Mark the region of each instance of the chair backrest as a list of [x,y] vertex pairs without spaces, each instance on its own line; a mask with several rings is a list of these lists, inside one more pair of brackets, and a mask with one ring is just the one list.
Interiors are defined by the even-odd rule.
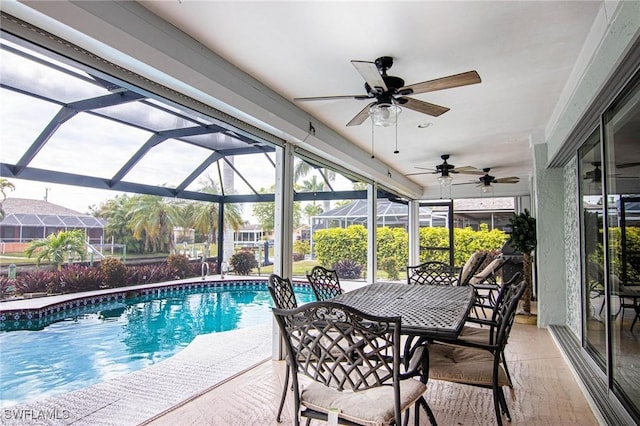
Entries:
[[396,424],[400,424],[400,331],[401,321],[400,317],[379,317],[369,315],[357,310],[335,302],[325,301],[308,303],[294,310],[272,309],[286,344],[292,372],[294,393],[296,397],[296,409],[299,409],[299,393],[298,374],[302,374],[317,382],[339,391],[358,391],[391,384],[394,388]]
[[492,315],[490,320],[497,323],[497,317],[504,304],[510,303],[508,299],[511,294],[510,292],[512,287],[522,279],[522,275],[520,272],[516,272],[507,282],[503,283],[498,292],[496,297]]
[[508,260],[502,257],[496,257],[484,268],[473,276],[472,277],[469,282],[471,284],[478,284],[486,282],[496,283],[495,277],[498,271],[506,264]]
[[487,253],[482,251],[475,251],[469,258],[465,264],[460,272],[457,285],[462,286],[469,285],[471,278],[475,275],[487,256]]
[[407,266],[407,280],[408,284],[425,285],[452,285],[458,277],[453,272],[451,266],[443,262],[435,261],[428,261],[419,265],[413,266]]
[[283,278],[275,274],[270,274],[268,281],[268,289],[273,300],[275,307],[281,309],[293,309],[298,307],[297,302],[291,281],[287,278]]
[[[526,281],[522,279],[516,284],[505,285],[506,287],[502,293],[502,298],[496,306],[494,313],[495,320],[498,325],[496,331],[495,343],[500,351],[504,350],[514,321],[518,304],[526,288]],[[515,281],[513,278],[510,282]]]
[[316,266],[312,269],[311,273],[306,275],[314,293],[317,301],[322,301],[331,299],[343,293],[342,291],[337,273],[335,270],[330,270],[320,266]]

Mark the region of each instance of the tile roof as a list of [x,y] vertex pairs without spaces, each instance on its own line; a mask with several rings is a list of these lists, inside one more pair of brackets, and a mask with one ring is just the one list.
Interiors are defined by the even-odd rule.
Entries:
[[13,214],[28,214],[51,215],[78,216],[86,217],[91,215],[80,212],[42,200],[17,198],[10,197],[1,203],[6,215]]

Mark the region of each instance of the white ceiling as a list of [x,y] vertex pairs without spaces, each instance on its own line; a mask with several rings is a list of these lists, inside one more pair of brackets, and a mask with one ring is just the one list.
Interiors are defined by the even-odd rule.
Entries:
[[[289,100],[299,97],[366,94],[363,80],[349,60],[373,61],[380,56],[393,56],[394,64],[388,74],[403,78],[407,85],[476,69],[483,81],[479,84],[414,95],[416,99],[449,107],[450,111],[436,118],[405,109],[397,127],[399,154],[393,154],[396,140],[394,128],[375,128],[375,157],[404,174],[419,172],[416,167],[434,168],[442,154],[451,154],[450,163],[459,166],[489,167],[495,177],[518,176],[522,183],[515,185],[499,184],[495,194],[528,191],[532,168],[531,143],[544,142],[545,132],[552,122],[557,105],[568,82],[575,81],[570,76],[596,16],[603,5],[603,1],[540,1],[404,2],[392,1],[370,2],[229,2],[172,1],[144,2],[144,6]],[[296,103],[299,107],[368,152],[371,148],[372,128],[369,120],[357,127],[344,126],[370,101],[345,99]],[[428,174],[410,177],[429,193],[437,188],[436,176]],[[480,193],[473,185],[453,186],[452,197]],[[474,175],[455,175],[457,183],[478,179]],[[431,123],[430,128],[417,128],[421,123]]]

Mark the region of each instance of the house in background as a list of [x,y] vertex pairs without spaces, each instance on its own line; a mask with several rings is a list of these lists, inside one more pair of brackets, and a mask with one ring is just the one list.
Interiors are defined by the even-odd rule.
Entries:
[[90,243],[95,244],[100,244],[104,242],[104,227],[108,224],[106,220],[78,212],[71,209],[41,200],[14,198],[7,198],[3,203],[3,208],[5,212],[5,218],[0,224],[0,253],[15,252],[23,251],[27,244],[33,240],[45,238],[49,235],[62,231],[80,229],[84,231]]
[[[487,224],[489,230],[494,229],[505,230],[512,215],[515,211],[515,201],[513,197],[503,197],[501,198],[487,198],[454,200],[452,204],[453,218],[453,227],[460,228],[470,227],[476,230],[480,229],[480,224]],[[345,227],[356,224],[366,225],[368,217],[367,200],[355,200],[313,217],[312,221],[311,234],[317,230],[335,227]],[[406,204],[380,199],[377,204],[377,225],[382,226],[407,228],[409,211]],[[449,207],[448,203],[425,205],[419,207],[419,226],[424,227],[448,226],[449,220]]]

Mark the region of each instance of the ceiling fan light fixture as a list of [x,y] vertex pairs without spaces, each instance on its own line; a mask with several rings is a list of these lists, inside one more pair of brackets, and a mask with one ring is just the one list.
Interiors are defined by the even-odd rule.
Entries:
[[453,179],[450,175],[442,175],[437,178],[440,184],[443,188],[451,186]]
[[481,192],[486,195],[494,193],[493,192],[493,187],[490,183],[489,185],[483,185],[481,188]]
[[372,106],[369,110],[369,115],[370,115],[374,125],[382,127],[389,127],[394,125],[397,123],[397,119],[402,110],[399,106],[393,104],[385,103],[379,103]]

